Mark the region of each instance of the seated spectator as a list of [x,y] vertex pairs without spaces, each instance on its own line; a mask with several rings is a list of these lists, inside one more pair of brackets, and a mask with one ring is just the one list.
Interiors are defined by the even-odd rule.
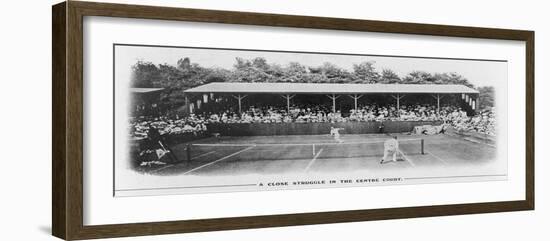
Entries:
[[352,109],[345,113],[339,110],[333,113],[330,106],[320,105],[294,105],[288,111],[286,106],[280,107],[271,106],[267,107],[256,107],[252,106],[239,114],[231,110],[227,110],[216,113],[193,114],[182,118],[175,113],[173,120],[166,116],[154,118],[147,118],[143,117],[134,119],[129,127],[131,136],[136,139],[143,139],[148,137],[147,133],[151,126],[158,130],[161,135],[168,134],[188,134],[199,135],[207,132],[207,124],[212,123],[306,123],[339,122],[400,121],[442,121],[458,130],[478,132],[493,135],[495,134],[496,122],[495,113],[493,109],[481,111],[478,115],[469,117],[465,111],[458,107],[448,105],[440,107],[439,113],[436,106],[425,104],[402,105],[398,108],[394,105],[380,105],[372,104],[360,106],[356,109]]

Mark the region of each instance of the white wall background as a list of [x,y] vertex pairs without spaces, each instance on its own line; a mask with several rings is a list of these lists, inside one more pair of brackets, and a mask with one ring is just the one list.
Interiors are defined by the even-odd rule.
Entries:
[[[412,219],[262,229],[156,236],[154,240],[267,240],[461,240],[548,240],[550,232],[547,228],[550,220],[550,165],[542,150],[547,146],[544,136],[549,134],[549,126],[544,126],[550,115],[544,111],[550,98],[548,94],[550,73],[545,67],[550,64],[550,29],[547,23],[550,19],[545,1],[526,0],[520,1],[490,1],[468,0],[448,2],[435,0],[399,1],[350,1],[280,0],[276,1],[246,0],[220,1],[212,0],[190,1],[179,1],[125,0],[116,2],[227,10],[247,11],[412,22],[536,30],[536,98],[537,106],[536,127],[537,131],[536,180],[536,211]],[[51,5],[59,1],[5,1],[0,11],[1,24],[0,64],[1,68],[0,87],[0,129],[0,191],[0,240],[57,240],[50,236],[51,202],[51,57]],[[150,240],[154,237],[120,238],[120,240]]]

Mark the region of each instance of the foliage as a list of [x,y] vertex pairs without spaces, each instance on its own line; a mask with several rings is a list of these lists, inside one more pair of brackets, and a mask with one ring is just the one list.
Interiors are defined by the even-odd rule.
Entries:
[[132,72],[131,87],[140,88],[155,87],[159,87],[159,84],[162,78],[161,73],[157,67],[157,66],[149,62],[138,61],[132,68]]
[[[350,71],[328,62],[324,63],[320,66],[306,66],[297,62],[291,62],[284,66],[267,62],[265,58],[258,57],[252,59],[236,58],[232,69],[226,69],[215,67],[203,67],[186,57],[178,60],[175,65],[163,64],[156,65],[150,62],[138,61],[132,68],[131,87],[145,88],[147,87],[166,88],[161,98],[168,104],[177,104],[183,102],[182,90],[213,82],[281,82],[304,83],[337,83],[378,84],[456,84],[465,85],[473,88],[472,84],[464,77],[456,73],[430,73],[423,71],[414,71],[401,78],[397,73],[389,69],[384,69],[379,72],[374,66],[375,62],[365,61],[353,65]],[[483,107],[494,105],[494,90],[488,86],[480,89],[480,103]]]
[[401,83],[401,78],[393,71],[389,69],[384,69],[380,77],[379,83],[386,84],[394,84]]
[[374,62],[361,62],[363,63],[353,65],[354,75],[354,79],[353,83],[358,83],[367,84],[378,83],[380,80],[380,75],[376,70],[374,66]]
[[480,87],[478,88],[479,94],[479,106],[480,110],[484,110],[494,106],[494,101],[495,96],[494,91],[494,87],[490,86],[483,86],[485,87]]

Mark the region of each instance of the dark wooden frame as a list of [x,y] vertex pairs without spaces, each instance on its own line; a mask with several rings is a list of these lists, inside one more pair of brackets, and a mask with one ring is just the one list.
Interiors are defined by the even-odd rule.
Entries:
[[[534,32],[530,31],[407,23],[316,17],[221,11],[145,6],[84,2],[69,1],[52,6],[52,77],[53,81],[52,96],[53,107],[52,166],[52,232],[54,236],[69,240],[177,233],[302,225],[422,217],[529,210],[534,210]],[[526,60],[526,158],[526,200],[465,204],[410,207],[275,215],[161,222],[88,226],[83,225],[83,83],[83,16],[100,16],[204,22],[289,27],[427,35],[509,40],[517,40],[526,42],[525,56]]]

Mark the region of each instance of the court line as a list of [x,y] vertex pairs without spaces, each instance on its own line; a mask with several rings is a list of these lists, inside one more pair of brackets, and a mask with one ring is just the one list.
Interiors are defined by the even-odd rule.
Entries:
[[399,152],[410,165],[414,167],[416,166],[412,160],[410,160],[410,158],[404,154],[400,149]]
[[448,163],[441,158],[428,151],[424,151],[427,153],[431,155],[441,162],[445,165],[448,165]]
[[[171,164],[154,170],[149,173],[155,173],[160,171],[177,165],[181,164],[183,163],[180,163],[176,164]],[[212,152],[205,153],[191,158],[191,160],[193,160],[197,158],[211,154],[217,151],[210,151]]]
[[[204,144],[193,144],[191,145],[198,146],[226,146],[230,147],[247,146],[292,146],[292,145],[296,146],[300,146],[323,145],[338,145],[361,144],[373,144],[378,143],[383,144],[386,139],[382,139],[384,140],[371,141],[367,142],[353,142],[335,143],[331,142],[323,143],[274,143],[270,144],[266,143],[244,144],[231,144],[227,143],[227,144],[222,143],[210,144],[202,143]],[[399,142],[416,141],[423,140],[419,138],[417,139],[402,139],[398,140]]]
[[249,147],[244,149],[236,152],[227,156],[226,156],[214,161],[200,166],[192,169],[182,174],[183,175],[185,175],[197,170],[211,165],[229,158],[234,156],[251,149],[255,147],[256,146],[251,146]]
[[496,145],[491,144],[482,142],[478,142],[480,143],[491,147],[496,148]]
[[192,160],[205,156],[213,153],[217,151],[209,151],[211,152],[204,153],[200,155],[193,157],[190,159]]
[[491,147],[496,148],[496,145],[491,144],[480,141],[474,140],[463,138],[460,139],[471,142],[477,144],[481,144],[486,145]]
[[446,135],[446,136],[457,139],[461,140],[466,141],[477,144],[481,144],[489,146],[494,148],[498,148],[496,147],[498,146],[491,144],[481,141],[474,140],[470,138],[466,138],[462,136],[458,136]]
[[313,158],[309,163],[307,167],[305,168],[304,172],[307,172],[309,169],[313,164],[318,157],[321,153],[323,150],[323,149],[322,147],[319,151]]

